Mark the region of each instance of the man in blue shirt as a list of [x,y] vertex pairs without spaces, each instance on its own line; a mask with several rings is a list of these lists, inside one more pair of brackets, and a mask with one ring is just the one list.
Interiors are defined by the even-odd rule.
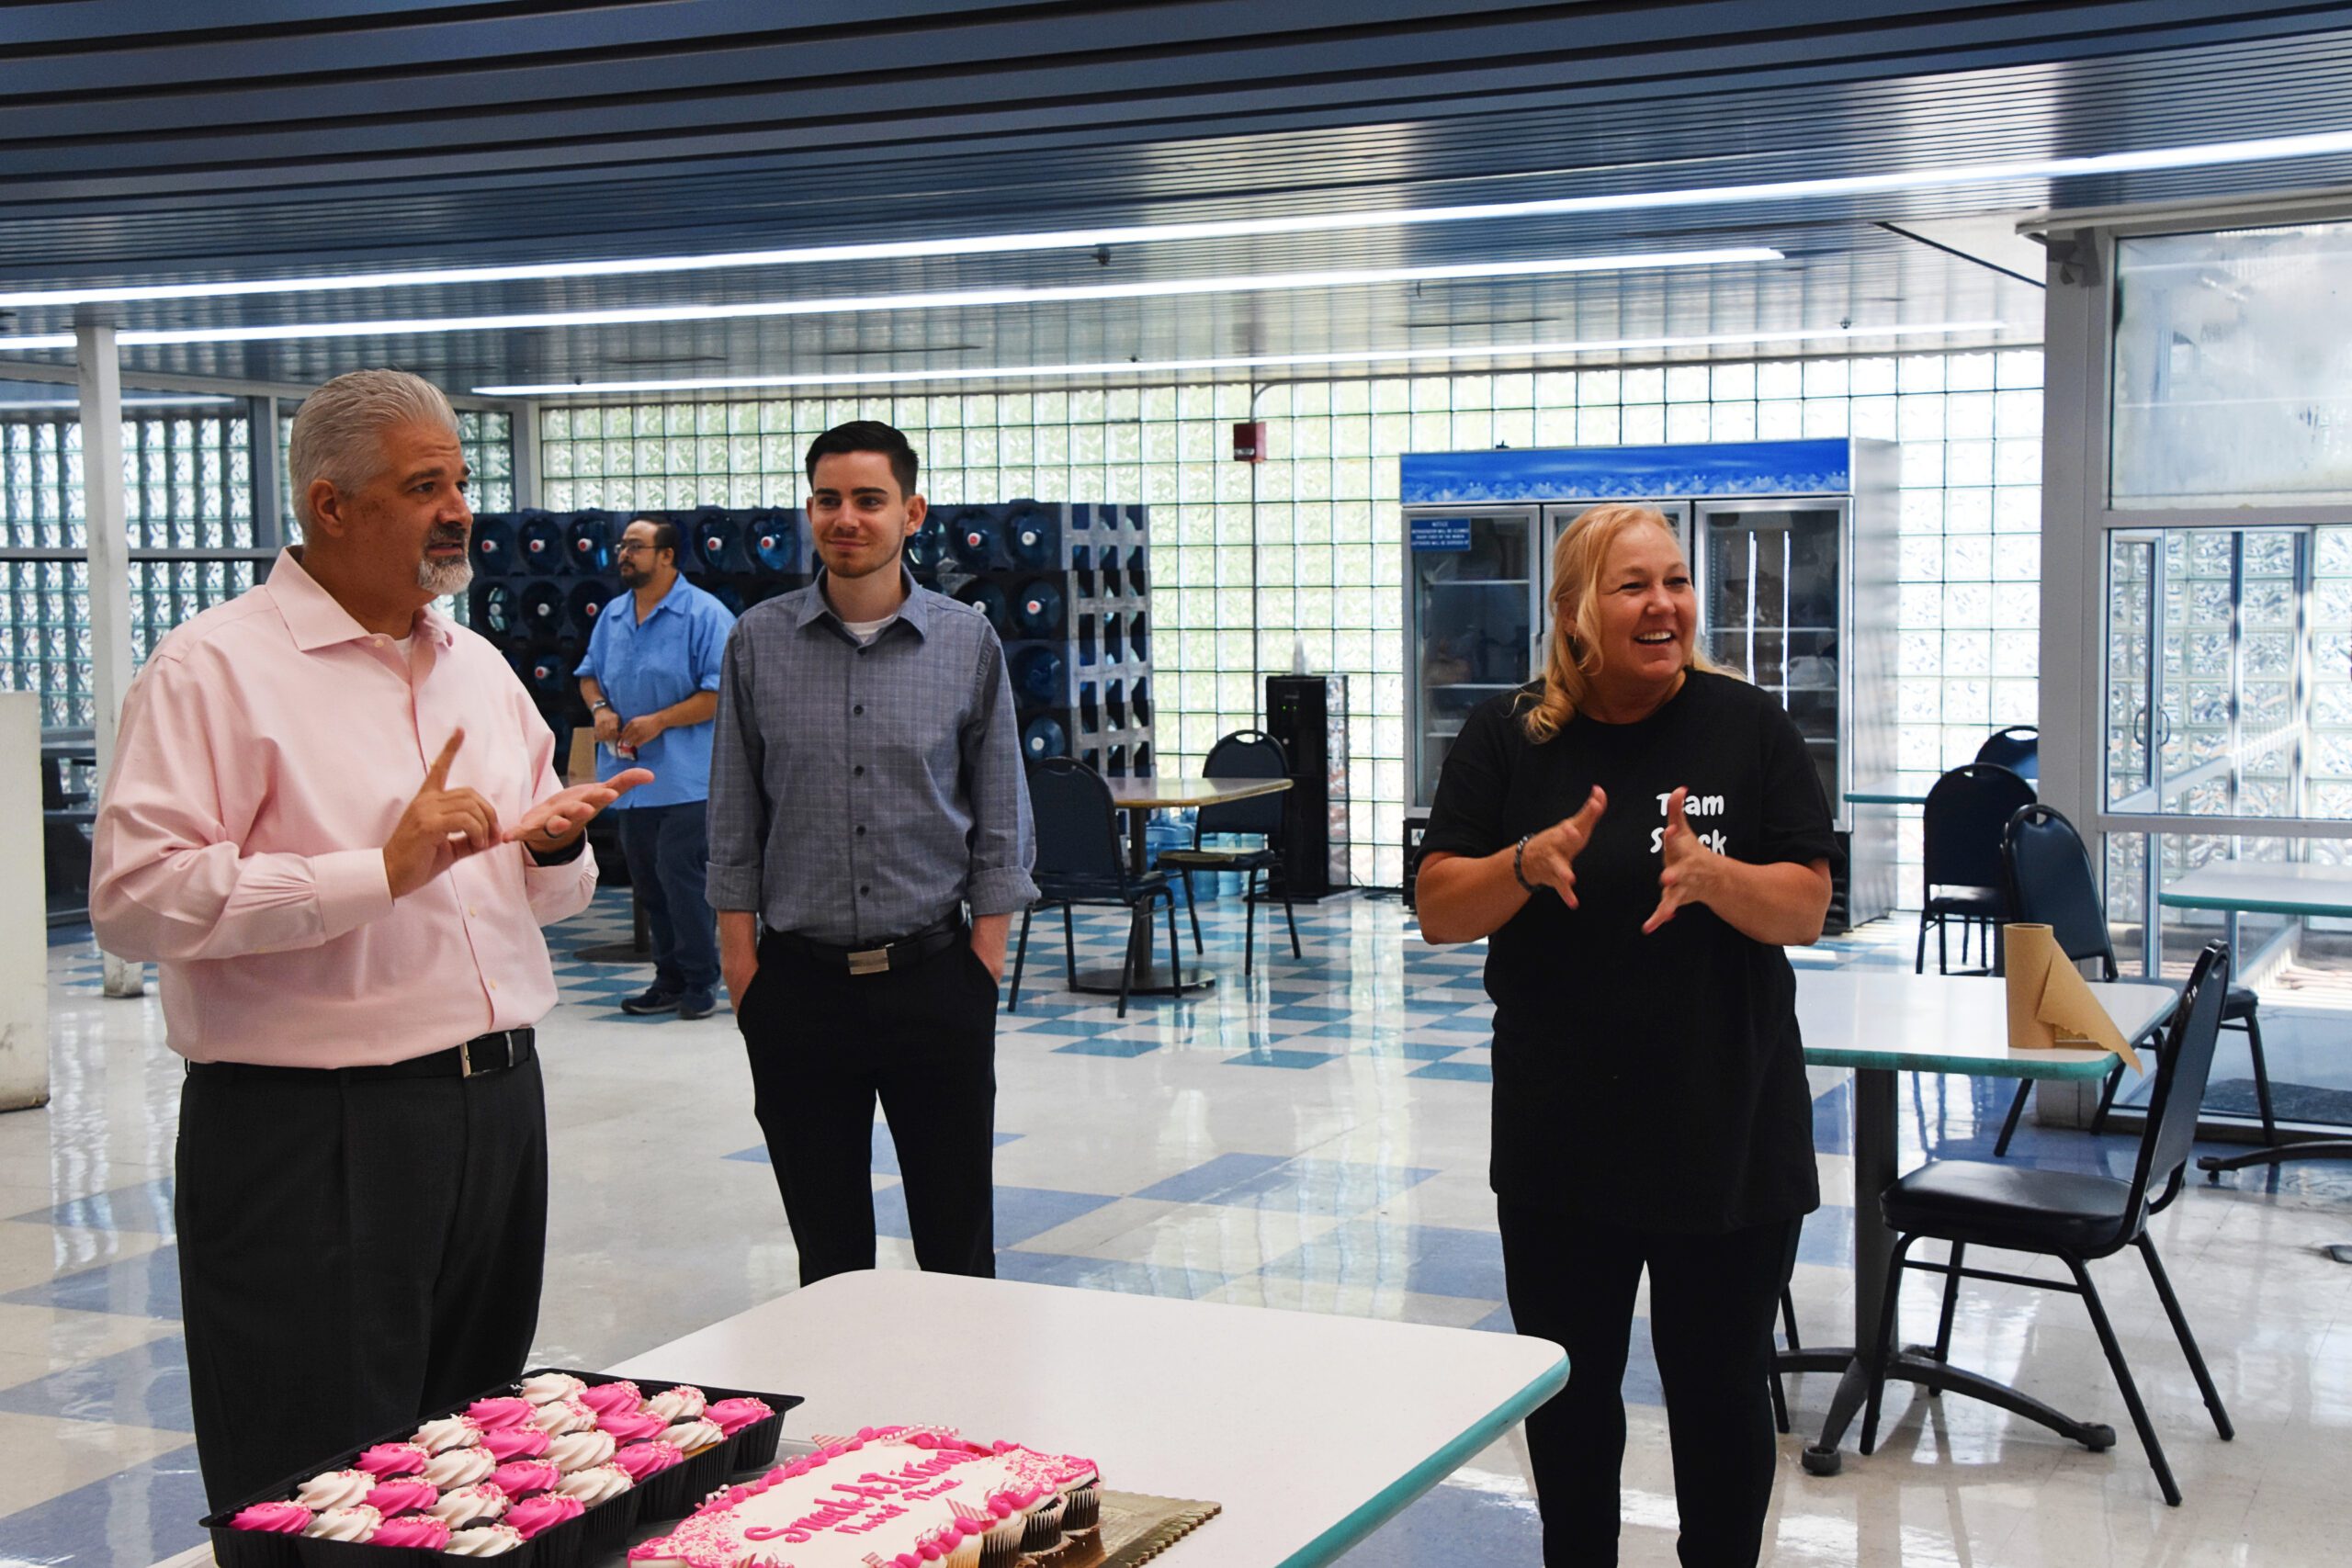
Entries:
[[685,581],[678,569],[680,533],[670,522],[640,517],[628,524],[616,550],[618,576],[628,592],[612,601],[599,616],[576,676],[595,722],[599,779],[630,767],[650,768],[657,780],[616,801],[620,844],[650,931],[657,973],[649,990],[620,1004],[626,1013],[700,1019],[713,1012],[719,971],[714,918],[707,895],[707,804],[721,660],[735,617],[714,598]]

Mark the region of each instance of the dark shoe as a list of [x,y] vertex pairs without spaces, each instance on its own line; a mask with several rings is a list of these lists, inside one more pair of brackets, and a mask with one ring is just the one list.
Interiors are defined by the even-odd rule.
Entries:
[[650,988],[639,995],[621,1001],[620,1009],[624,1013],[639,1016],[653,1015],[678,1010],[681,1004],[679,994],[657,988]]
[[709,1016],[715,1011],[716,1004],[712,993],[706,991],[689,991],[677,998],[674,1004],[681,1018],[686,1020],[697,1020]]

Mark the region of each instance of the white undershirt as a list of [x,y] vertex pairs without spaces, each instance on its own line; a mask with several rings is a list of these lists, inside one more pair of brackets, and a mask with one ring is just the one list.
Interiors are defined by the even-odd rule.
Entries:
[[878,619],[865,622],[843,620],[842,625],[862,646],[871,644],[883,629],[898,618],[898,612],[893,613]]

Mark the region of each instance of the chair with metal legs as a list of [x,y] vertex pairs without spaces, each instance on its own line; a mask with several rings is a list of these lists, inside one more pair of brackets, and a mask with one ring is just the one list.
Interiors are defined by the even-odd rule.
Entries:
[[1914,972],[1923,972],[1927,934],[1932,925],[1938,939],[1939,973],[1950,973],[1946,931],[1953,920],[1961,923],[1963,964],[1971,934],[1982,937],[1982,974],[1999,971],[1999,925],[2006,916],[2000,879],[2001,829],[2013,812],[2034,800],[2033,787],[2006,767],[1973,762],[1943,773],[1930,789],[1922,810],[1923,896]]
[[[2149,1221],[2182,1193],[2200,1103],[2213,1057],[2230,969],[2228,952],[2217,943],[2202,952],[2168,1027],[2165,1068],[2157,1076],[2132,1178],[2128,1181],[2099,1175],[1963,1159],[1934,1160],[1889,1185],[1879,1198],[1885,1221],[1898,1236],[1888,1268],[1860,1444],[1864,1455],[1875,1448],[1888,1361],[1893,1354],[1901,1280],[1905,1268],[1946,1276],[1935,1359],[1947,1360],[1960,1279],[1968,1278],[2069,1292],[2082,1298],[2167,1505],[2179,1506],[2180,1492],[2087,1265],[2132,1247],[2139,1251],[2220,1437],[2230,1440],[2234,1430],[2149,1234]],[[2067,1266],[2072,1284],[1965,1266],[1966,1247],[1978,1247],[2052,1257]],[[1941,1264],[1911,1260],[1910,1249],[1928,1237],[1948,1242],[1951,1255]],[[2084,1440],[2096,1450],[2113,1443],[2112,1427],[2098,1427]]]
[[1027,772],[1036,844],[1033,876],[1041,896],[1023,914],[1007,1011],[1017,1010],[1033,917],[1038,909],[1060,905],[1064,917],[1066,956],[1071,984],[1077,979],[1072,908],[1079,904],[1114,905],[1130,910],[1129,931],[1121,970],[1117,1017],[1125,1017],[1133,977],[1139,967],[1148,967],[1153,903],[1165,901],[1171,976],[1175,973],[1179,952],[1173,886],[1164,873],[1153,872],[1136,877],[1120,849],[1117,808],[1107,784],[1095,771],[1070,758],[1057,757],[1036,761]]
[[[1245,907],[1245,976],[1251,973],[1254,955],[1254,916],[1259,878],[1270,874],[1282,878],[1283,911],[1295,959],[1303,956],[1283,865],[1284,840],[1289,806],[1279,793],[1202,806],[1196,813],[1193,844],[1188,848],[1160,852],[1156,864],[1181,873],[1197,954],[1204,950],[1192,880],[1194,873],[1241,872]],[[1204,775],[1210,780],[1288,777],[1290,769],[1284,750],[1278,739],[1259,730],[1241,730],[1225,736],[1213,746],[1204,761]],[[1202,840],[1208,834],[1253,835],[1262,840],[1257,848],[1204,849]]]
[[[2054,808],[2039,803],[2018,809],[2005,825],[2002,840],[2002,875],[2009,908],[2018,921],[2051,925],[2058,946],[2070,961],[2097,963],[2100,981],[2120,978],[2111,936],[2086,848],[2070,821]],[[2232,985],[2222,1006],[2222,1026],[2246,1029],[2265,1143],[2276,1144],[2276,1127],[2257,1017],[2258,995],[2250,987]],[[2032,1079],[2020,1079],[1995,1147],[1995,1156],[2006,1156],[2032,1090]],[[2106,1078],[2090,1130],[2100,1133],[2121,1081],[2123,1067],[2120,1058]]]

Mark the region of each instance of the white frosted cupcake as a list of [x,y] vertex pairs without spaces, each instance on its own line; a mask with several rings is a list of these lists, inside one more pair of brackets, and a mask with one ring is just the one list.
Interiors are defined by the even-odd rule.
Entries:
[[523,1544],[525,1539],[519,1531],[508,1525],[493,1524],[454,1532],[441,1550],[449,1554],[460,1556],[495,1556],[513,1551]]

